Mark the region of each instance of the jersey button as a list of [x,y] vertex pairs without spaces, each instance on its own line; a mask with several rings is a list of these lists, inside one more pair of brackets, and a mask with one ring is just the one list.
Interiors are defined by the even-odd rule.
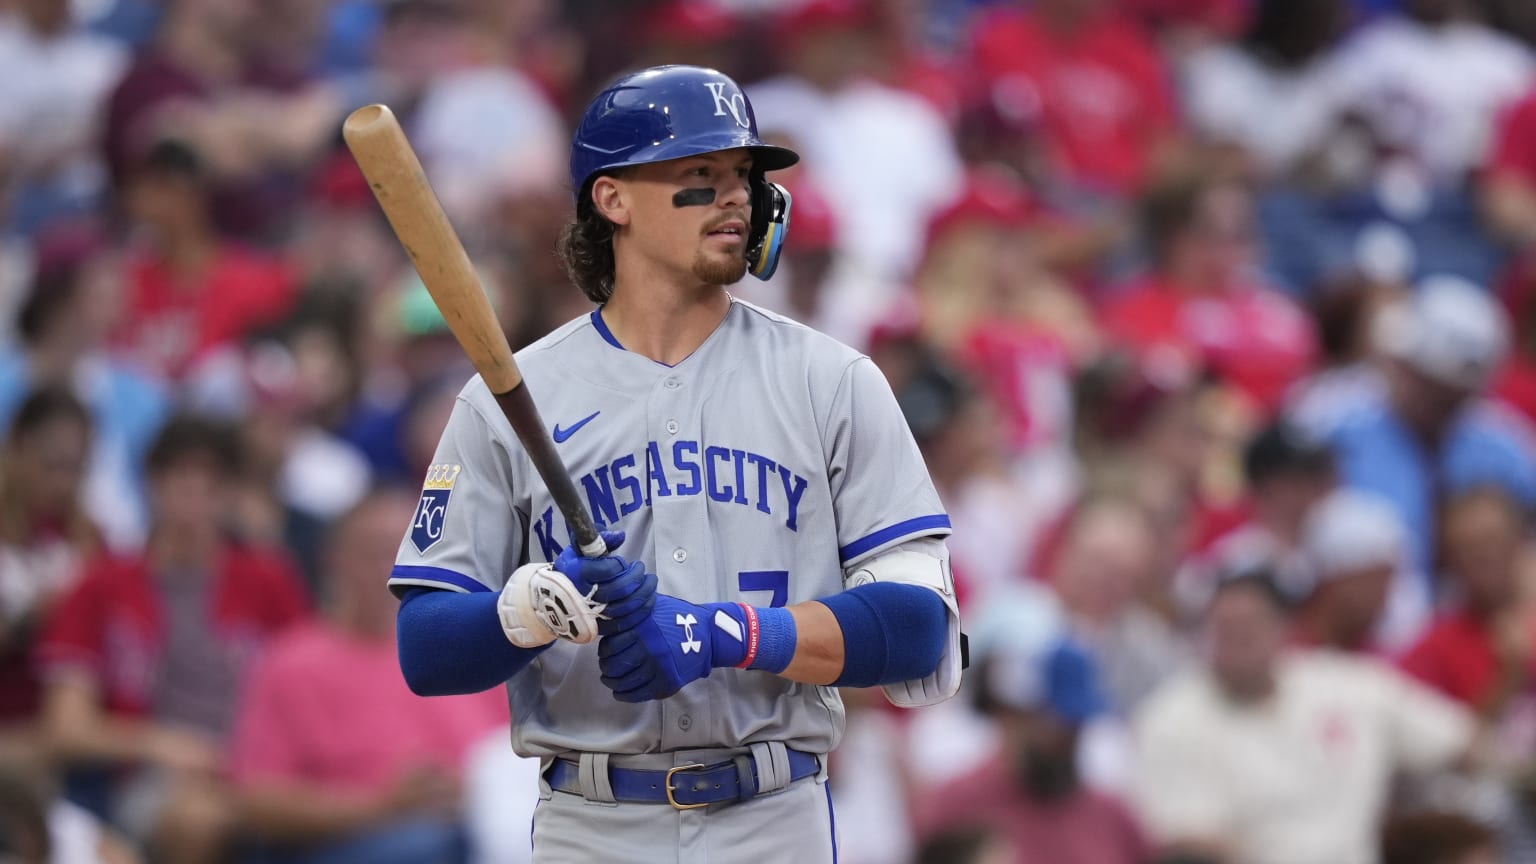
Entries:
[[668,389],[674,390],[678,389],[683,385],[680,379],[676,377],[669,377],[664,380],[664,386]]
[[674,420],[668,420],[664,426],[669,434],[676,435],[679,429],[679,424]]
[[678,728],[683,731],[688,731],[691,727],[692,723],[691,716],[683,713],[678,719]]
[[675,549],[672,555],[673,560],[678,563],[682,563],[687,560],[688,554],[686,550],[680,547],[680,548]]

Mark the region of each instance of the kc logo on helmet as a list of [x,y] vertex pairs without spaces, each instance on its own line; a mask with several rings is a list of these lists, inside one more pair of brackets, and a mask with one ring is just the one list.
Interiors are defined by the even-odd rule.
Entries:
[[715,110],[713,116],[731,116],[736,124],[743,129],[751,129],[748,121],[746,98],[742,92],[734,89],[728,96],[725,91],[728,82],[705,82],[704,86],[709,90],[713,98]]
[[410,536],[412,542],[420,554],[424,553],[442,539],[446,513],[453,487],[462,468],[457,464],[435,464],[429,467],[413,521]]

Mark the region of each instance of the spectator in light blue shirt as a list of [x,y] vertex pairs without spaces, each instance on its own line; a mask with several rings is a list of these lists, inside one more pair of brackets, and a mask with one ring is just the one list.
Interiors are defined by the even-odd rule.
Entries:
[[147,512],[142,463],[171,408],[171,396],[162,383],[110,354],[105,344],[121,302],[121,260],[102,234],[90,227],[72,225],[59,228],[43,241],[35,278],[16,321],[19,342],[0,349],[0,428],[5,428],[28,393],[41,386],[59,387],[73,393],[90,411],[95,433],[83,492],[86,511],[109,547],[119,551],[136,550],[145,539]]
[[1507,322],[1493,300],[1479,287],[1453,277],[1427,279],[1409,300],[1384,311],[1378,323],[1386,385],[1384,399],[1355,407],[1330,434],[1341,474],[1346,484],[1373,492],[1393,503],[1409,533],[1408,570],[1395,586],[1383,636],[1390,642],[1411,637],[1424,623],[1435,598],[1434,565],[1438,505],[1448,495],[1480,484],[1501,486],[1527,507],[1536,507],[1536,453],[1527,431],[1507,413],[1478,399],[1490,374],[1501,361],[1508,347]]

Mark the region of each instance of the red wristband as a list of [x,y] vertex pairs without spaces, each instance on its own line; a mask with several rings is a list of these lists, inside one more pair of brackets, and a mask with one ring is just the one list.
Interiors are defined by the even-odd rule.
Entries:
[[736,668],[748,668],[756,661],[759,649],[760,633],[759,619],[755,608],[745,603],[737,603],[744,611],[747,625],[746,654],[742,662],[737,664]]

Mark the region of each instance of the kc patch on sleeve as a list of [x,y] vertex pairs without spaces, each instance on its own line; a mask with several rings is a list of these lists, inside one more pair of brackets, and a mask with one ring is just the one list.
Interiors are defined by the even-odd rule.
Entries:
[[410,536],[413,544],[420,553],[424,553],[442,539],[446,513],[454,485],[461,471],[460,464],[432,464],[428,470],[413,522]]

